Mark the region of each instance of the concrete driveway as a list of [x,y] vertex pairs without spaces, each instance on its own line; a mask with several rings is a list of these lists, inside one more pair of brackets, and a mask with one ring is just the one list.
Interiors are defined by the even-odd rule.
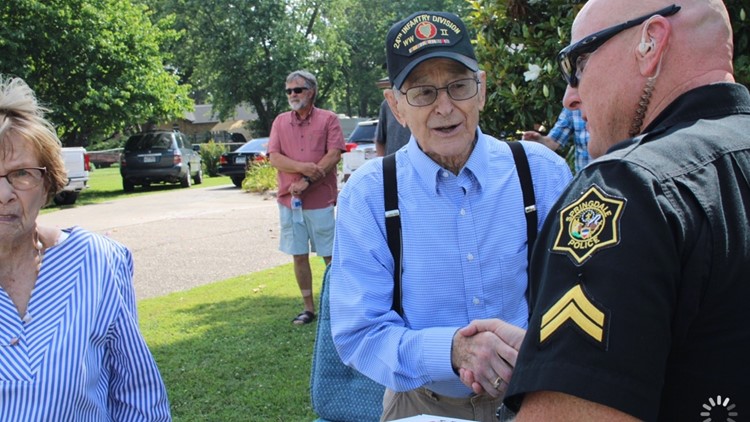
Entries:
[[229,185],[217,187],[183,189],[177,188],[165,192],[61,210],[38,216],[38,224],[66,228],[76,225],[110,237],[124,244],[133,252],[135,265],[134,281],[137,300],[154,297],[292,262],[292,258],[278,251],[278,210],[274,197],[248,193]]

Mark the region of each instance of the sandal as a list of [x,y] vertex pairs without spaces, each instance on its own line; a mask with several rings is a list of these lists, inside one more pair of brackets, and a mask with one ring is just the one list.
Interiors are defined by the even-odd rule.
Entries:
[[298,325],[302,325],[311,323],[315,318],[315,314],[307,310],[297,315],[292,321],[293,324]]

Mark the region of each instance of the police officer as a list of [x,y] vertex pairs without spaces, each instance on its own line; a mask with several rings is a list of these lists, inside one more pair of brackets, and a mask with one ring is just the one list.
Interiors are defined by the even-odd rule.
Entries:
[[[589,0],[573,23],[572,44],[561,51],[558,58],[568,85],[563,105],[581,110],[591,133],[589,152],[597,159],[580,173],[558,203],[559,209],[547,219],[533,257],[531,279],[533,312],[504,404],[520,411],[516,420],[740,420],[750,417],[750,330],[746,321],[750,284],[750,97],[747,88],[732,82],[732,32],[724,4],[718,0],[684,0],[677,6],[668,1]],[[484,321],[471,329],[493,330],[492,321]]]

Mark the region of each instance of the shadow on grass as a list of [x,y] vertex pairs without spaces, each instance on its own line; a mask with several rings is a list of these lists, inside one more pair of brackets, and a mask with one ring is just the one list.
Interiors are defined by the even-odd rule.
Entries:
[[[175,421],[310,421],[316,419],[310,404],[309,384],[312,350],[316,332],[316,323],[295,327],[290,321],[301,309],[301,300],[289,265],[263,272],[264,277],[242,277],[141,303],[140,317],[144,334],[156,359],[167,387]],[[315,288],[319,292],[322,271],[314,268]]]

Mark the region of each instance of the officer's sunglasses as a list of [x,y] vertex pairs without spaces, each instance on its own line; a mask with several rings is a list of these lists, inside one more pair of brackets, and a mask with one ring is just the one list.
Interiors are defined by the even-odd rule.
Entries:
[[670,16],[678,12],[682,8],[674,4],[666,8],[657,11],[602,30],[590,35],[575,43],[568,46],[561,50],[557,57],[560,70],[566,82],[572,87],[577,87],[579,82],[579,74],[582,70],[584,64],[587,57],[607,41],[624,30],[637,26],[654,16]]

